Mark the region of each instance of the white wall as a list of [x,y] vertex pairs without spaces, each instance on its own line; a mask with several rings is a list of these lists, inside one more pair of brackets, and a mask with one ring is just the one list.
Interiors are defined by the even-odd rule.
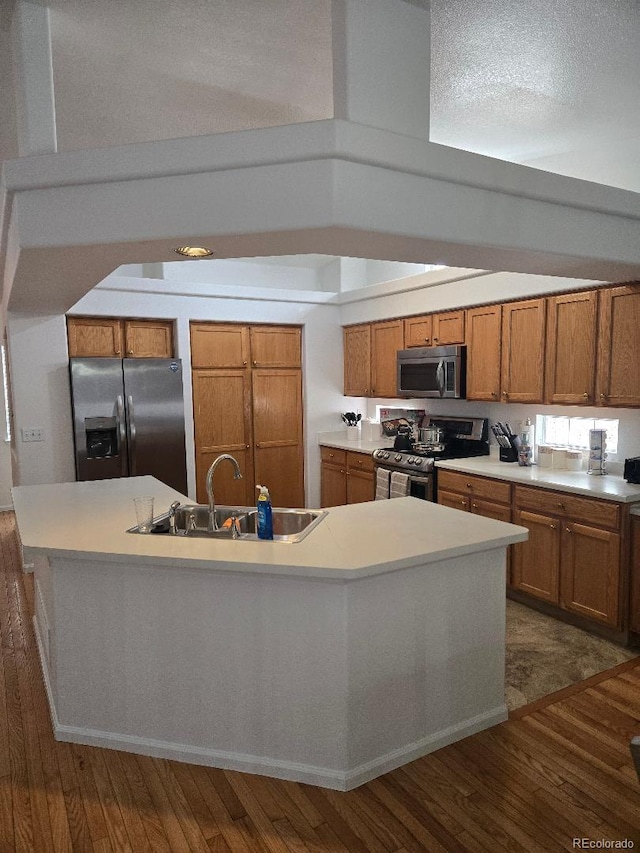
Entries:
[[[344,410],[342,391],[342,336],[338,307],[320,302],[300,302],[294,293],[283,291],[252,292],[251,298],[243,298],[243,288],[231,288],[226,296],[207,297],[171,292],[171,284],[166,282],[165,293],[159,292],[157,280],[151,292],[135,292],[141,280],[118,277],[118,289],[96,288],[74,306],[73,313],[110,316],[168,318],[176,321],[177,357],[183,359],[189,493],[195,499],[193,419],[189,340],[189,320],[299,324],[303,327],[305,468],[307,505],[319,506],[320,498],[318,432],[340,428],[339,412]],[[12,373],[15,390],[16,428],[39,427],[45,430],[45,442],[23,444],[18,431],[17,451],[19,484],[74,481],[73,447],[64,317],[34,318],[10,316],[9,333],[13,362]]]

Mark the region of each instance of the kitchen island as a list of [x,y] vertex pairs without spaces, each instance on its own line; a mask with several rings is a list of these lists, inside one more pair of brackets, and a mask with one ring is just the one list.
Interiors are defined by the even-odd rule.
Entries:
[[182,496],[150,477],[14,488],[14,502],[26,567],[35,570],[35,628],[56,738],[245,771],[347,790],[430,751],[504,720],[504,580],[506,547],[528,536],[523,528],[479,517],[462,518],[457,511],[409,498],[332,508],[316,529],[297,544],[131,534],[134,495],[153,494],[157,515]]

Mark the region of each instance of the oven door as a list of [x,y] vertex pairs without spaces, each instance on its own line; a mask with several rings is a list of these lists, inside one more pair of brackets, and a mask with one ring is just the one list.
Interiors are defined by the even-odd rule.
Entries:
[[411,473],[406,471],[402,471],[384,466],[377,466],[376,470],[381,469],[393,473],[398,470],[399,473],[408,474],[409,478],[409,495],[422,500],[435,501],[435,487],[433,474],[421,475]]

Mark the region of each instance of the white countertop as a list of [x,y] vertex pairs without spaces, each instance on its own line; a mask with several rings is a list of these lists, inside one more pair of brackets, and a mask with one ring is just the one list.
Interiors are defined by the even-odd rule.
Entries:
[[373,575],[507,546],[528,536],[524,528],[454,510],[410,497],[331,508],[321,523],[302,542],[294,543],[213,539],[131,534],[125,531],[136,523],[132,497],[146,494],[155,496],[156,515],[164,514],[173,500],[191,501],[150,476],[89,482],[13,487],[13,497],[19,531],[27,563],[35,554],[125,563],[302,576],[344,580]]
[[584,471],[576,472],[567,470],[543,468],[536,465],[529,467],[520,466],[516,463],[503,463],[493,457],[484,456],[469,459],[445,460],[436,462],[437,468],[480,475],[524,485],[528,485],[625,503],[640,502],[640,485],[629,484],[622,477],[613,475],[591,476]]
[[339,431],[335,432],[318,434],[318,445],[332,447],[349,451],[360,452],[371,454],[375,450],[382,447],[390,448],[393,447],[394,439],[383,437],[379,435],[372,440],[363,440],[359,438],[356,440],[347,440],[344,431]]

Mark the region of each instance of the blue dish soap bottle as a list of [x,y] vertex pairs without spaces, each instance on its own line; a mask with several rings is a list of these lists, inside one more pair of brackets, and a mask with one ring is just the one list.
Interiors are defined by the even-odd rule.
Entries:
[[256,485],[256,487],[260,492],[257,502],[257,534],[259,539],[269,540],[273,540],[272,504],[267,486]]

